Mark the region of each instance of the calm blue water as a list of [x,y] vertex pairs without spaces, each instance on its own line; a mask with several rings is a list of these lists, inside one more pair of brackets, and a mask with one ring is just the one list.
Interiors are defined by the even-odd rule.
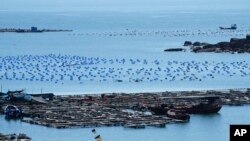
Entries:
[[[156,8],[160,5],[155,5],[151,8],[141,9],[140,5],[137,10],[133,7],[133,3],[128,3],[121,9],[111,9],[107,10],[105,6],[97,10],[89,10],[90,6],[83,7],[83,9],[72,8],[72,10],[64,9],[58,6],[54,9],[48,6],[43,8],[39,7],[34,3],[34,7],[25,3],[23,7],[15,7],[8,2],[4,1],[5,6],[1,5],[0,16],[2,28],[9,27],[29,28],[32,26],[38,26],[38,28],[65,29],[73,29],[73,33],[44,33],[32,34],[0,33],[0,56],[4,58],[9,56],[16,57],[24,55],[41,55],[46,56],[50,54],[60,55],[68,55],[82,57],[98,57],[108,59],[124,59],[129,60],[146,59],[148,62],[159,61],[161,70],[169,66],[173,70],[177,68],[167,65],[168,61],[190,62],[193,61],[203,63],[207,61],[212,64],[210,67],[214,67],[218,63],[222,62],[232,68],[230,63],[246,61],[247,66],[238,68],[236,74],[231,77],[223,74],[218,74],[212,79],[203,77],[212,70],[202,72],[190,71],[203,81],[196,80],[194,81],[181,81],[179,77],[174,81],[169,81],[171,78],[165,81],[144,81],[137,83],[133,82],[129,82],[129,79],[140,79],[135,76],[130,76],[127,74],[122,78],[123,82],[119,83],[114,82],[115,78],[101,83],[99,78],[88,79],[81,81],[65,79],[57,83],[54,81],[40,81],[38,74],[34,73],[35,68],[27,67],[39,80],[29,81],[32,77],[27,74],[26,70],[7,70],[1,69],[0,74],[2,77],[7,71],[9,77],[12,77],[12,71],[16,73],[25,73],[25,80],[8,79],[4,78],[0,80],[3,90],[25,88],[30,93],[40,92],[41,88],[45,92],[53,92],[57,94],[68,93],[91,93],[114,92],[131,92],[154,91],[177,90],[210,89],[241,88],[250,86],[249,78],[250,70],[248,65],[250,58],[249,54],[236,54],[232,55],[229,53],[216,54],[208,53],[196,54],[189,52],[169,53],[163,52],[164,49],[174,47],[181,47],[185,40],[208,42],[214,43],[220,41],[228,41],[232,37],[244,37],[250,31],[250,25],[248,24],[250,9],[242,7],[222,6],[212,11],[201,3],[198,3],[200,8],[193,8],[192,4],[176,9],[172,7],[178,7],[179,2],[174,2],[166,3],[166,9],[160,8]],[[83,67],[104,67],[108,68],[119,67],[126,69],[135,68],[133,69],[152,68],[156,69],[156,66],[151,64],[145,65],[138,64],[132,65],[128,63],[121,66],[114,64],[107,63],[107,64],[86,65]],[[229,26],[233,23],[237,23],[240,29],[232,32],[228,31],[221,33],[217,28],[222,25]],[[132,33],[135,29],[138,36],[124,36],[125,33]],[[188,35],[182,36],[178,36],[180,30],[186,30]],[[122,33],[123,36],[109,36],[108,33]],[[1,66],[7,66],[12,63],[7,61],[6,64],[1,64]],[[240,70],[242,70],[247,74],[242,77]],[[166,34],[156,34],[157,31],[162,32],[166,32]],[[243,5],[247,1],[243,1],[238,4]],[[147,33],[139,37],[138,33]],[[14,67],[23,65],[14,63]],[[51,75],[51,71],[47,76],[49,80]],[[152,79],[159,78],[156,74]],[[202,35],[198,33],[207,33],[207,35]],[[30,9],[35,9],[35,12],[31,12]],[[58,62],[63,65],[63,60]],[[85,70],[79,69],[79,73]],[[38,65],[33,62],[32,66]],[[72,73],[70,70],[66,73]],[[28,63],[24,61],[20,63]],[[158,74],[163,76],[166,74]]]
[[[215,43],[219,41],[228,41],[232,37],[244,37],[250,30],[249,20],[250,14],[249,2],[246,0],[237,1],[237,5],[233,0],[219,1],[214,0],[206,2],[201,0],[189,0],[185,1],[177,0],[169,0],[165,1],[161,0],[151,1],[147,0],[125,1],[108,0],[108,1],[95,0],[90,2],[78,0],[69,1],[65,0],[60,2],[50,1],[35,2],[31,0],[17,1],[12,1],[2,0],[0,6],[0,28],[29,28],[36,25],[38,28],[61,29],[72,29],[73,33],[52,33],[32,34],[0,33],[0,57],[6,57],[11,56],[15,58],[25,55],[41,55],[46,56],[50,54],[60,55],[75,55],[79,57],[98,57],[108,59],[123,59],[130,60],[145,59],[149,62],[159,61],[160,65],[150,64],[144,65],[127,63],[119,66],[116,64],[101,64],[91,65],[87,64],[83,65],[79,68],[70,67],[66,68],[53,68],[61,71],[55,74],[52,67],[45,71],[41,71],[50,65],[49,60],[45,66],[39,66],[40,70],[36,70],[38,62],[20,61],[19,64],[12,60],[0,64],[0,83],[4,92],[10,89],[25,89],[28,93],[45,92],[53,92],[57,94],[82,93],[125,92],[159,91],[174,90],[212,89],[241,88],[250,87],[250,67],[248,66],[250,58],[249,54],[237,54],[231,55],[230,53],[216,54],[208,53],[196,54],[188,52],[172,53],[167,53],[163,52],[164,49],[174,47],[182,47],[184,41],[188,40]],[[192,69],[189,74],[175,74],[169,77],[163,71],[156,74],[151,70],[149,80],[146,76],[134,75],[130,75],[138,69],[149,68],[157,69],[158,67],[162,70],[169,67],[172,72],[178,67],[167,65],[168,61],[190,62],[193,61],[203,63],[207,61],[212,64],[207,71],[198,72]],[[231,76],[223,73],[215,73],[213,79],[207,76],[216,65],[221,62],[225,63],[228,67],[233,68],[230,63],[246,61],[246,66],[242,66],[234,70],[230,69],[228,71],[236,73]],[[82,67],[98,67],[97,70],[101,71],[100,67],[111,68],[123,68],[122,77],[118,70],[114,70],[116,74],[110,74],[110,78],[105,76],[106,81],[98,77],[93,77]],[[239,30],[232,32],[228,31],[221,33],[218,29],[219,26],[229,26],[233,23],[238,24]],[[70,80],[68,75],[72,75],[73,72],[77,75],[88,75],[88,77],[78,81],[78,76]],[[23,63],[32,63],[32,66],[27,66],[27,69],[20,69]],[[124,36],[109,36],[109,33],[122,33]],[[189,81],[192,73],[198,78],[193,81]],[[180,31],[186,31],[187,35],[179,37]],[[136,31],[137,35],[125,36],[126,33],[135,33],[132,31]],[[144,81],[136,82],[129,80],[143,79]],[[126,73],[126,69],[133,69],[130,74]],[[65,76],[61,82],[59,73]],[[20,76],[25,75],[22,80],[15,78]],[[114,82],[118,79],[123,80],[121,83]],[[45,76],[43,81],[39,73]],[[63,64],[62,59],[56,64]],[[13,73],[17,73],[17,77],[13,77]],[[55,75],[55,78],[51,79],[51,75]],[[187,79],[181,80],[185,75]],[[6,69],[11,64],[11,69]],[[162,32],[165,34],[159,34],[156,32]],[[243,77],[241,70],[245,73]],[[165,79],[162,82],[159,78]],[[198,33],[208,33],[204,35]],[[222,71],[222,67],[217,70]],[[91,70],[94,75],[98,75]],[[34,80],[31,80],[34,74]],[[184,67],[184,71],[188,68]],[[171,81],[175,76],[175,80]]]
[[[192,115],[190,122],[181,124],[168,124],[165,128],[161,128],[147,127],[144,129],[129,129],[121,127],[106,127],[96,128],[98,133],[101,134],[104,141],[160,141],[164,140],[183,141],[183,140],[190,141],[197,140],[208,141],[215,140],[213,141],[229,140],[229,124],[249,124],[250,115],[249,114],[250,110],[250,106],[232,107],[228,106],[224,106],[218,114],[204,115]],[[44,141],[42,140],[53,141],[57,140],[66,141],[83,141],[81,140],[89,141],[94,140],[94,136],[91,132],[91,128],[64,129],[56,129],[23,123],[19,121],[6,121],[3,116],[0,116],[0,131],[5,133],[22,132],[26,133],[32,137],[34,141]]]
[[[244,38],[250,31],[250,0],[212,0],[208,1],[200,0],[125,0],[94,0],[90,1],[76,0],[63,0],[57,1],[45,0],[41,1],[25,0],[0,0],[0,28],[29,28],[34,25],[39,28],[60,29],[73,29],[72,33],[52,33],[32,34],[0,33],[0,82],[3,91],[25,88],[27,92],[32,93],[40,92],[41,88],[45,92],[53,92],[57,94],[119,92],[133,92],[179,90],[210,89],[245,88],[250,86],[250,54],[236,54],[224,53],[220,54],[208,53],[195,54],[190,52],[168,53],[163,52],[164,48],[181,47],[186,40],[214,43],[221,41],[228,41],[233,37]],[[190,141],[197,140],[208,141],[212,140],[217,141],[228,140],[229,124],[248,124],[250,119],[249,106],[237,107],[224,106],[218,115],[193,115],[190,122],[185,124],[169,124],[165,129],[149,128],[141,130],[133,130],[120,127],[98,128],[98,132],[103,136],[103,140],[134,141],[160,141],[164,140],[183,141]],[[5,121],[3,116],[0,116],[0,131],[5,133],[24,132],[31,136],[34,141],[44,140],[51,141],[59,140],[66,141],[94,140],[90,129],[66,129],[60,130],[22,123],[18,121]],[[72,56],[89,58],[96,57],[103,58],[107,60],[126,60],[125,64],[109,63],[100,63],[94,64],[88,63],[78,66],[62,67],[63,63],[73,64],[77,62]],[[238,30],[222,32],[218,30],[218,26],[229,26],[235,23],[239,26]],[[58,55],[69,55],[65,60],[49,57],[49,54]],[[137,74],[136,71],[144,68],[141,72],[145,73],[146,68],[150,74],[149,79],[141,74]],[[17,60],[24,55],[32,55],[31,61]],[[147,60],[149,64],[136,63],[132,64],[129,60]],[[191,63],[192,68],[185,74],[189,65],[179,66],[184,62]],[[98,74],[99,70],[101,75],[108,73],[109,77],[105,76],[106,82]],[[76,79],[80,75],[88,76],[82,79]],[[118,78],[124,81],[121,83],[114,82]],[[164,72],[168,67],[171,75]],[[132,79],[141,79],[144,81],[136,82]],[[75,77],[70,81],[70,76],[74,73]],[[130,33],[136,33],[136,35],[124,36]],[[47,59],[37,59],[38,55]],[[105,73],[101,72],[101,68],[105,68]],[[115,69],[115,73],[111,73],[110,69]],[[184,30],[186,35],[180,36]],[[84,69],[88,66],[92,71]],[[180,80],[187,75],[187,79]],[[64,79],[59,79],[62,74]],[[122,33],[122,36],[114,36]],[[173,61],[179,62],[175,65]],[[205,63],[208,69],[204,68]],[[118,75],[120,70],[122,75]]]

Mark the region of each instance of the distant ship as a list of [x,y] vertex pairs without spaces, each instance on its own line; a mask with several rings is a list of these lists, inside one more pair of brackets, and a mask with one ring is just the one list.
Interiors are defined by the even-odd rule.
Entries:
[[232,24],[231,27],[218,27],[222,30],[236,30],[237,29],[237,25],[236,24]]

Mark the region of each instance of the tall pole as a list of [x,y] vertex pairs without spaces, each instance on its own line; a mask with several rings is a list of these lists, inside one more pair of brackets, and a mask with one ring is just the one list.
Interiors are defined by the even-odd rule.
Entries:
[[2,92],[2,83],[1,85],[1,94]]

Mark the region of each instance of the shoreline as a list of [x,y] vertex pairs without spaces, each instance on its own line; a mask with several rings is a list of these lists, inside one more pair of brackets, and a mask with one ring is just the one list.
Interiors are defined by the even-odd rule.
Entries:
[[238,54],[243,53],[250,53],[250,36],[248,33],[245,38],[231,38],[229,42],[225,41],[222,41],[215,44],[204,43],[196,42],[192,43],[191,41],[185,41],[184,46],[189,46],[192,52],[196,53],[205,52],[212,52],[217,53],[230,52],[231,54],[238,53]]

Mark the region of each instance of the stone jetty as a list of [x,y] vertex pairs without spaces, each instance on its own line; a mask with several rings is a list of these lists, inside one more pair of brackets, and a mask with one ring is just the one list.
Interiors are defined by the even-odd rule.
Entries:
[[12,101],[0,100],[1,109],[1,113],[4,114],[4,108],[8,105],[15,105],[21,107],[23,112],[23,117],[20,121],[49,127],[60,128],[85,127],[114,126],[122,126],[130,128],[145,128],[146,126],[165,127],[167,123],[186,122],[185,121],[167,117],[166,114],[158,114],[153,112],[152,107],[160,107],[167,108],[180,106],[185,104],[189,106],[195,105],[200,102],[195,100],[196,97],[205,96],[216,96],[221,98],[223,104],[230,105],[235,105],[250,104],[250,89],[244,89],[242,90],[223,90],[213,91],[215,90],[207,91],[191,91],[169,92],[147,93],[134,93],[130,94],[122,93],[113,93],[90,95],[59,95],[55,96],[45,104],[43,103],[38,103],[34,101]]
[[240,53],[250,53],[250,35],[247,35],[246,38],[232,38],[231,37],[230,42],[221,42],[214,44],[204,43],[196,42],[192,44],[192,42],[190,41],[186,41],[184,42],[184,46],[189,46],[193,52],[197,53],[202,52],[214,52],[219,53],[223,52]]

